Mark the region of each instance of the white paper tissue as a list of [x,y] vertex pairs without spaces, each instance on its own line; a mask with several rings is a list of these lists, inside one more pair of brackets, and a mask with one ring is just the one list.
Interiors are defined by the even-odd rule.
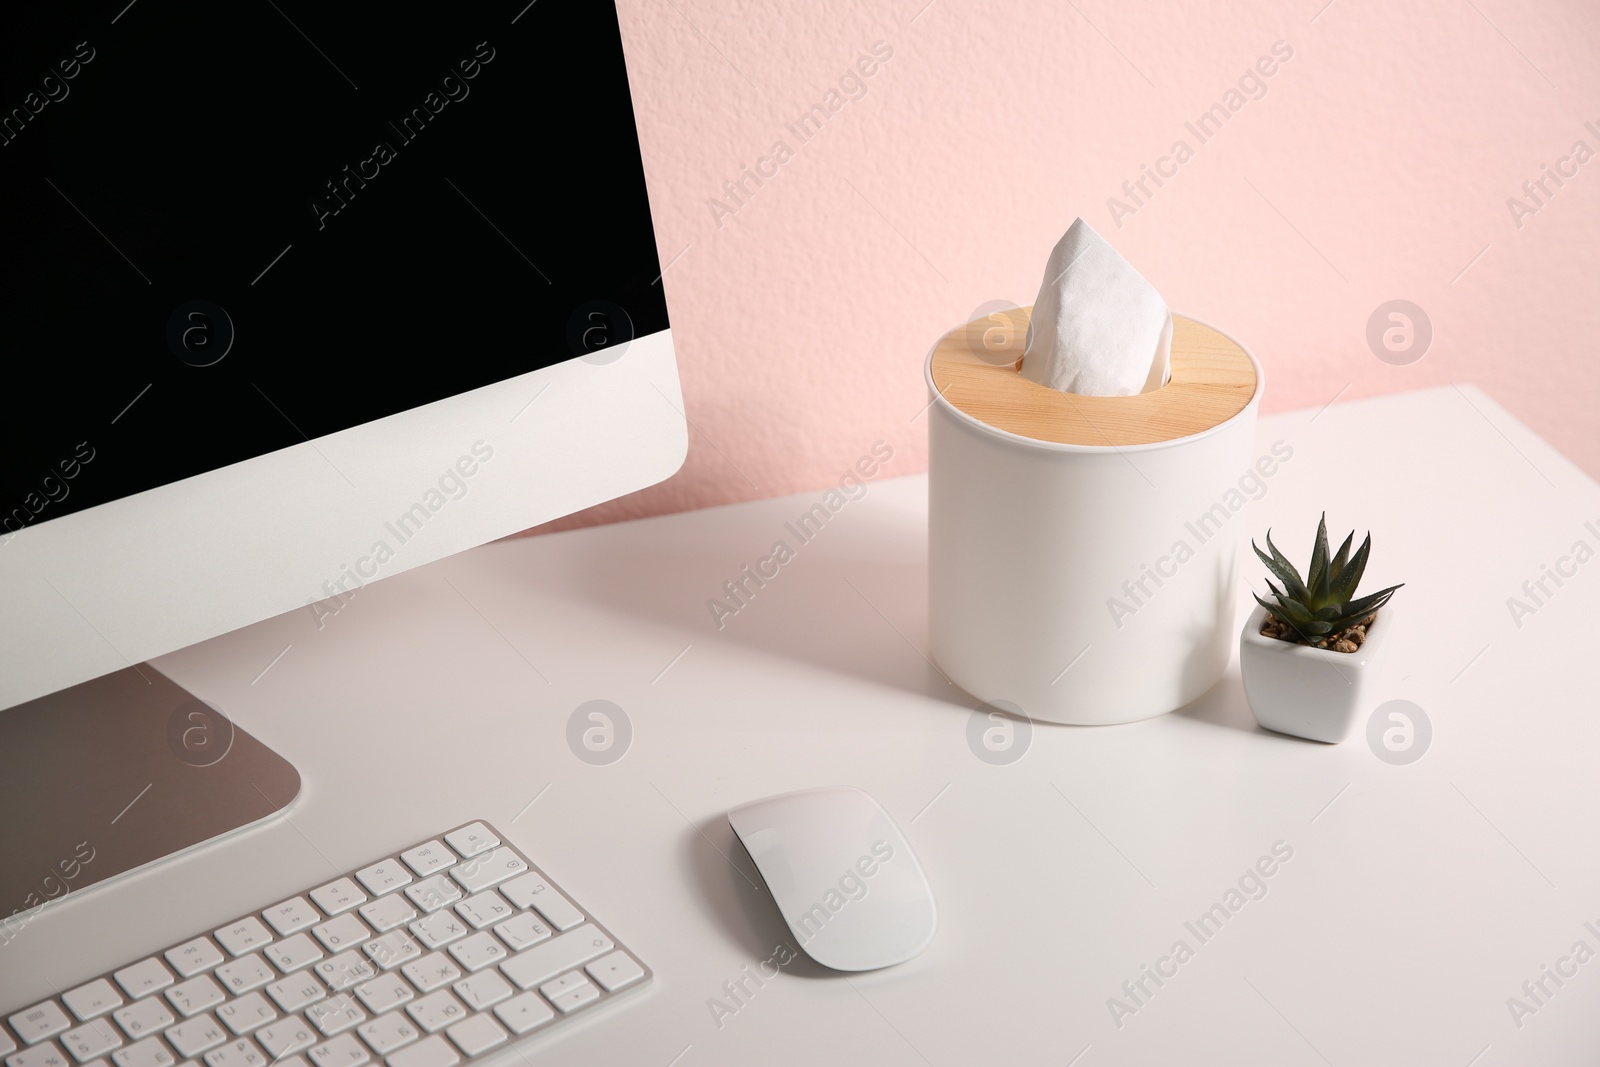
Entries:
[[1052,250],[1028,329],[1020,374],[1036,383],[1065,392],[1083,395],[1128,396],[1159,388],[1167,382],[1172,328],[1171,312],[1157,291],[1113,248],[1079,217]]

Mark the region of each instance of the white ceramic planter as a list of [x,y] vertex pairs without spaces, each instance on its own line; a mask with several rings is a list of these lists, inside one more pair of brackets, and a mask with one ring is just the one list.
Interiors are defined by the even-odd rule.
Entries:
[[1380,608],[1363,645],[1355,653],[1343,653],[1279,640],[1260,633],[1267,611],[1258,604],[1250,615],[1240,635],[1240,667],[1248,702],[1260,726],[1273,731],[1327,743],[1341,743],[1357,730],[1368,703],[1372,680],[1378,669],[1384,644],[1395,619],[1392,604]]

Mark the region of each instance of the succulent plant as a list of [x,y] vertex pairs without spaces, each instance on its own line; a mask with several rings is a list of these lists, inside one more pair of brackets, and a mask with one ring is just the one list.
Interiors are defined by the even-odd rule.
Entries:
[[1277,603],[1270,602],[1257,593],[1255,600],[1308,643],[1317,644],[1361,622],[1387,602],[1400,585],[1393,586],[1360,598],[1354,596],[1368,561],[1371,539],[1369,534],[1352,557],[1353,530],[1330,559],[1325,512],[1319,524],[1310,567],[1303,582],[1297,570],[1273,543],[1269,531],[1266,538],[1269,552],[1264,552],[1252,541],[1252,547],[1268,569],[1283,585],[1282,590],[1269,579],[1267,583]]

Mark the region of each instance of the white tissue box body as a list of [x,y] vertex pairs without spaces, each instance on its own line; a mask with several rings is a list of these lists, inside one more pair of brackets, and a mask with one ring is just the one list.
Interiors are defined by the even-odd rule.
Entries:
[[[1246,517],[1223,502],[1252,464],[1256,413],[1263,380],[1259,363],[1245,351],[1256,374],[1255,393],[1241,411],[1207,430],[1168,441],[1118,447],[1061,444],[1013,434],[983,422],[937,394],[931,406],[929,507],[930,641],[932,658],[952,681],[982,701],[1011,701],[1032,719],[1085,725],[1129,722],[1169,712],[1199,697],[1221,677],[1234,644],[1235,560]],[[931,355],[926,380],[936,395]]]

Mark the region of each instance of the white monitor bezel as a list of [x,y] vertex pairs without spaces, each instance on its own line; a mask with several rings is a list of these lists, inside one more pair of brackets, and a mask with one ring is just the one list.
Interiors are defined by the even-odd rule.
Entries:
[[[574,359],[255,458],[34,525],[0,539],[0,584],[7,606],[0,621],[0,709],[20,703],[296,608],[311,610],[341,589],[391,575],[654,484],[678,471],[687,453],[687,429],[670,329],[635,339],[608,363]],[[425,374],[426,361],[399,363],[375,359],[370,374]],[[93,478],[92,460],[77,477]],[[360,389],[359,379],[336,387]]]

